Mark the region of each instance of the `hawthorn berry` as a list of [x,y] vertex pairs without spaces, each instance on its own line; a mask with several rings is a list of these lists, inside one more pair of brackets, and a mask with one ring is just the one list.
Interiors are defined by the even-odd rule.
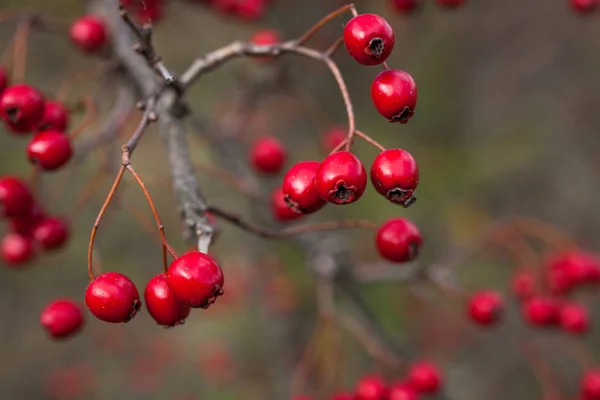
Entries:
[[88,286],[86,290],[85,297],[86,304],[92,314],[102,321],[114,323],[128,322],[135,316],[141,307],[141,303],[138,291],[133,282],[126,276],[120,273],[114,272],[107,272],[96,277]]
[[270,205],[271,211],[276,220],[284,222],[293,220],[303,216],[303,214],[295,211],[289,207],[285,200],[285,195],[281,187],[279,187],[272,192]]
[[17,134],[27,133],[35,129],[40,123],[44,115],[44,96],[39,91],[28,85],[13,85],[4,90],[0,98],[0,116],[4,121],[9,130]]
[[438,6],[445,8],[455,8],[463,4],[465,0],[436,0]]
[[207,308],[214,303],[217,297],[223,293],[224,278],[221,268],[211,256],[197,251],[192,251],[182,255],[171,263],[167,272],[167,283],[174,295],[182,302],[192,307],[198,307]]
[[84,317],[80,306],[72,300],[64,298],[65,299],[58,299],[48,304],[42,312],[40,319],[41,324],[47,331],[50,336],[57,339],[71,336],[79,331],[83,325],[84,321]]
[[32,260],[35,254],[32,240],[27,236],[12,232],[5,235],[0,242],[0,257],[4,262],[10,266],[21,266]]
[[419,179],[419,170],[416,162],[412,155],[407,151],[402,149],[388,149],[378,154],[373,163],[370,170],[371,181],[377,192],[384,196],[393,203],[401,205],[406,208],[413,204],[416,200],[414,192],[418,185]]
[[523,304],[522,309],[523,315],[526,321],[533,325],[542,327],[551,326],[558,322],[559,314],[559,310],[555,301],[547,297],[537,296],[531,298]]
[[363,194],[365,190],[367,182],[367,173],[361,161],[352,153],[348,151],[340,151],[329,155],[320,164],[316,174],[315,181],[316,188],[318,193],[322,199],[328,202],[336,204],[348,204],[357,201]]
[[37,127],[37,130],[42,131],[53,130],[63,132],[67,129],[69,117],[68,111],[63,104],[57,101],[46,101],[44,105],[44,114],[40,126]]
[[379,113],[391,122],[398,122],[405,124],[414,115],[414,111],[417,103],[418,93],[416,85],[411,75],[404,71],[400,70],[385,70],[378,74],[374,80],[371,87],[371,97],[374,105]]
[[393,49],[395,44],[395,38],[393,30],[387,21],[379,15],[371,14],[361,14],[351,19],[345,26],[343,36],[345,46],[350,56],[356,60],[360,64],[369,66],[374,65],[378,65],[386,61]]
[[35,135],[28,145],[27,150],[28,159],[34,164],[39,165],[42,169],[50,171],[58,169],[68,162],[72,155],[72,149],[71,142],[68,136],[61,132],[52,130],[41,132]]
[[55,217],[47,217],[38,222],[34,227],[32,233],[34,240],[38,243],[46,250],[53,250],[62,247],[68,240],[70,235],[70,231],[68,223],[64,219]]
[[348,133],[346,129],[341,127],[335,126],[327,130],[323,136],[321,145],[324,151],[328,153],[332,151],[338,147],[346,138]]
[[411,387],[415,389],[419,393],[432,394],[438,392],[443,384],[443,378],[438,368],[435,364],[425,361],[421,361],[411,365],[408,374],[408,380]]
[[536,278],[534,273],[528,270],[523,270],[518,272],[512,277],[511,282],[511,289],[515,297],[519,300],[527,300],[535,294],[536,288]]
[[385,400],[387,395],[387,389],[385,380],[381,376],[377,375],[368,375],[361,378],[357,383],[355,390],[356,400]]
[[183,324],[190,312],[190,307],[179,301],[168,285],[165,274],[162,273],[152,278],[148,283],[145,289],[144,296],[147,309],[152,318],[160,325],[172,327],[173,326]]
[[[250,43],[257,45],[272,45],[282,42],[278,31],[271,29],[264,29],[256,32],[252,35],[250,39]],[[267,61],[272,59],[272,57],[256,57],[255,60],[263,61]]]
[[1,64],[0,67],[0,96],[4,90],[8,87],[8,82],[9,82],[6,70]]
[[419,394],[409,383],[405,382],[400,382],[394,384],[390,386],[389,390],[389,394],[387,400],[419,400]]
[[85,15],[76,20],[70,27],[70,37],[72,41],[78,48],[84,52],[95,52],[101,50],[106,45],[108,37],[105,22],[99,17],[91,15]]
[[586,371],[582,377],[580,383],[580,389],[582,400],[600,400],[600,369],[595,368],[590,370]]
[[556,292],[567,292],[575,286],[587,283],[597,283],[600,278],[600,261],[597,256],[580,250],[573,250],[553,255],[548,261],[549,278],[555,282],[550,282]]
[[409,14],[417,10],[420,6],[422,2],[421,0],[389,0],[391,7],[396,11],[401,14]]
[[598,8],[598,6],[600,2],[599,0],[570,0],[571,7],[576,11],[580,13],[581,14],[586,14],[591,12]]
[[239,0],[237,7],[236,14],[243,19],[248,20],[256,20],[262,17],[266,11],[267,5],[267,0]]
[[270,136],[265,136],[256,141],[251,148],[250,153],[250,159],[251,163],[257,171],[267,174],[273,174],[279,172],[284,165],[287,157],[287,152],[284,146],[277,138]]
[[468,313],[472,321],[482,326],[490,326],[495,324],[502,315],[504,306],[502,296],[497,292],[490,290],[485,290],[476,293],[468,300]]
[[282,189],[284,193],[286,203],[295,211],[306,214],[315,212],[321,209],[327,203],[319,195],[315,185],[316,176],[320,163],[316,161],[303,161],[293,165],[283,178]]
[[388,220],[383,224],[379,228],[376,235],[376,247],[382,258],[392,262],[406,262],[412,260],[417,256],[422,243],[422,237],[420,232],[416,225],[407,219],[403,218],[393,218]]
[[13,217],[23,217],[28,215],[33,207],[34,201],[33,195],[27,184],[19,178],[11,176],[5,176],[0,178],[0,216]]
[[29,212],[25,214],[16,217],[12,217],[9,219],[10,225],[11,230],[22,235],[29,236],[33,236],[33,231],[36,226],[45,218],[45,214],[43,209],[38,203],[34,203]]
[[559,321],[562,329],[570,333],[577,334],[582,334],[588,332],[590,321],[587,308],[582,305],[575,303],[568,303],[561,306],[559,314]]

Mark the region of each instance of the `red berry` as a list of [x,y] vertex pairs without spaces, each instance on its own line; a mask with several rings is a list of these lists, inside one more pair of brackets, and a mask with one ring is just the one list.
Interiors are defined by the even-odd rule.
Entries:
[[255,20],[261,18],[264,14],[266,12],[267,0],[240,0],[237,7],[237,15],[242,18],[246,20]]
[[166,276],[162,273],[152,278],[146,286],[144,295],[146,306],[150,315],[158,324],[171,327],[176,325],[183,324],[190,312],[190,307],[180,302],[172,291],[168,286]]
[[587,308],[582,305],[575,303],[569,303],[561,306],[559,317],[560,324],[563,330],[575,334],[582,334],[588,332],[590,321]]
[[66,221],[60,218],[53,217],[49,217],[41,220],[33,229],[33,237],[37,243],[38,243],[46,250],[53,250],[61,247],[68,241],[70,232],[69,227]]
[[331,127],[324,135],[322,141],[322,147],[324,151],[328,153],[332,151],[340,145],[346,138],[348,133],[347,130],[341,127]]
[[39,203],[35,203],[32,207],[28,213],[15,217],[10,218],[10,226],[12,231],[26,236],[33,236],[33,231],[37,224],[41,222],[45,218],[45,214],[42,208]]
[[436,0],[437,4],[441,7],[446,8],[455,8],[463,4],[465,0]]
[[543,327],[552,325],[558,322],[559,312],[556,302],[552,298],[541,297],[534,297],[530,299],[524,304],[522,309],[523,311],[524,317],[530,324]]
[[361,14],[351,19],[345,26],[343,36],[345,45],[348,52],[357,62],[363,65],[377,65],[385,62],[393,50],[395,43],[395,39],[393,30],[386,20],[379,15],[371,14]]
[[217,296],[223,294],[224,277],[220,267],[214,259],[208,255],[197,251],[192,251],[183,255],[172,262],[168,269],[167,276],[167,283],[176,297],[182,302],[192,307],[200,307],[207,308],[215,302]]
[[85,300],[88,308],[97,318],[106,322],[114,323],[127,322],[133,318],[139,310],[141,306],[138,290],[130,279],[124,275],[116,272],[108,272],[96,277],[88,286],[85,295]]
[[402,149],[388,149],[378,154],[371,167],[370,174],[372,183],[377,191],[393,203],[408,207],[416,201],[414,191],[417,187],[419,179],[419,171],[416,161],[410,153]]
[[[256,32],[250,39],[250,43],[257,45],[273,45],[281,42],[281,39],[279,35],[278,31],[271,29],[264,29]],[[256,57],[255,60],[268,60],[272,59],[272,57]]]
[[95,52],[101,50],[107,42],[107,35],[105,22],[97,16],[89,15],[78,18],[71,26],[70,31],[70,37],[74,44],[81,50],[85,52]]
[[18,178],[10,176],[5,176],[0,179],[0,216],[15,217],[23,217],[29,215],[34,203],[33,196],[27,184]]
[[474,294],[469,300],[468,305],[468,312],[472,321],[482,326],[490,326],[495,324],[502,315],[504,306],[502,296],[497,292],[489,290],[485,290]]
[[60,102],[56,101],[46,101],[44,107],[44,114],[40,125],[36,128],[41,131],[50,130],[54,130],[63,132],[67,129],[69,116],[67,110]]
[[382,224],[378,230],[376,237],[376,246],[378,251],[382,258],[392,262],[406,262],[412,260],[417,256],[422,243],[422,236],[417,226],[407,219],[403,218],[392,218]]
[[387,391],[386,384],[383,378],[377,375],[367,375],[360,379],[357,384],[355,391],[356,396],[356,400],[387,400]]
[[575,286],[590,282],[591,283],[597,283],[600,276],[600,261],[595,255],[579,250],[574,250],[553,255],[548,261],[548,279],[550,280],[551,288],[556,294],[563,294],[568,292]]
[[306,214],[315,212],[322,208],[326,203],[319,195],[316,188],[315,180],[317,171],[319,167],[320,163],[316,161],[303,161],[294,165],[286,174],[283,179],[282,189],[285,195],[285,201],[295,211]]
[[518,300],[526,300],[530,298],[535,294],[536,288],[536,278],[534,273],[527,270],[523,270],[518,272],[512,277],[511,284],[511,289],[513,293]]
[[0,243],[0,257],[5,263],[11,266],[20,266],[25,264],[32,260],[35,254],[32,241],[29,237],[21,235],[17,233],[7,233]]
[[44,97],[40,92],[28,85],[14,85],[4,90],[0,98],[0,116],[5,122],[8,128],[12,131],[18,134],[26,133],[35,129],[40,123],[44,115]]
[[321,198],[331,203],[338,204],[348,204],[357,201],[363,194],[365,190],[367,182],[367,173],[361,161],[353,154],[347,151],[339,151],[328,156],[320,164],[316,174],[315,181],[317,191]]
[[582,400],[600,400],[600,369],[593,369],[585,372],[581,379],[580,385],[580,389],[582,397]]
[[578,12],[582,14],[586,14],[591,12],[595,10],[598,6],[600,2],[599,0],[570,0],[570,3],[573,9]]
[[38,165],[45,170],[55,170],[66,164],[72,156],[72,148],[70,140],[68,136],[61,132],[55,131],[46,131],[36,134],[27,147],[27,152],[30,162]]
[[144,24],[149,22],[156,23],[164,18],[164,8],[161,2],[157,2],[150,6],[146,0],[146,6],[141,6],[137,11],[137,18],[140,23]]
[[392,385],[389,389],[389,394],[387,400],[418,400],[419,396],[418,392],[408,383],[404,382],[400,382]]
[[438,392],[443,384],[443,380],[441,373],[436,365],[426,361],[423,361],[412,364],[408,373],[408,379],[411,387],[413,387],[417,392],[421,393],[432,394]]
[[42,325],[47,331],[52,338],[65,338],[71,336],[80,330],[84,322],[83,314],[79,305],[75,302],[69,299],[57,299],[46,306],[41,315],[40,321]]
[[8,77],[6,71],[6,69],[2,66],[0,64],[0,95],[8,86]]
[[289,207],[285,200],[285,196],[281,188],[277,188],[272,192],[271,199],[271,211],[274,217],[279,221],[288,221],[296,219],[304,215],[295,211]]
[[266,136],[257,140],[252,147],[250,151],[250,160],[255,169],[260,172],[271,174],[279,172],[285,163],[287,157],[287,153],[284,146],[276,137]]
[[391,122],[398,122],[405,124],[414,114],[414,110],[417,103],[418,94],[416,85],[412,77],[406,72],[399,70],[385,70],[377,75],[372,84],[371,89],[371,97],[374,104],[379,113]]
[[391,7],[399,13],[402,14],[409,14],[413,12],[418,9],[421,4],[421,0],[389,0]]

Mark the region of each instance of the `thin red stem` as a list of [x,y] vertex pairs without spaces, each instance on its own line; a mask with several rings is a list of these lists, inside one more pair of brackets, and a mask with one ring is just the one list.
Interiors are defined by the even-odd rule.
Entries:
[[[386,148],[373,139],[368,135],[362,132],[357,130],[358,131],[355,131],[356,136],[360,137],[368,143],[380,150],[382,152],[386,150]],[[351,143],[352,138],[347,138],[346,145],[348,151],[350,149],[349,148],[348,144]]]
[[344,44],[344,40],[343,36],[341,36],[323,53],[328,57],[332,57],[335,53],[340,47],[343,42]]
[[342,14],[349,11],[354,14],[356,12],[354,4],[348,4],[335,10],[324,17],[316,23],[303,34],[297,41],[297,45],[302,45],[306,43],[313,36],[329,22],[333,19]]
[[30,25],[31,23],[29,19],[25,19],[19,23],[15,36],[15,40],[13,48],[14,52],[13,82],[22,82],[25,80],[27,57],[27,45],[30,29]]
[[83,96],[82,103],[86,112],[85,117],[78,127],[71,131],[70,138],[74,139],[80,135],[96,118],[96,110],[93,99],[89,96]]

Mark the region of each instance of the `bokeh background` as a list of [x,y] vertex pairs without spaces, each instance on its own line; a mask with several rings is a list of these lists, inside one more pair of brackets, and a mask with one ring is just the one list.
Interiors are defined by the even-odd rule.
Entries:
[[[600,101],[600,14],[583,18],[572,13],[566,1],[472,1],[452,12],[443,11],[427,0],[420,11],[409,17],[396,14],[384,0],[355,1],[359,11],[384,15],[396,31],[396,47],[387,64],[411,72],[420,90],[415,117],[406,125],[390,124],[376,113],[369,96],[370,83],[380,68],[358,66],[341,48],[335,57],[348,84],[360,129],[388,147],[404,147],[416,157],[422,174],[415,206],[405,210],[388,203],[370,188],[360,202],[341,208],[329,207],[306,221],[365,217],[378,223],[398,214],[415,220],[426,240],[419,262],[427,264],[476,241],[494,223],[521,215],[545,221],[572,235],[584,247],[596,251],[600,215],[597,211],[600,139],[597,134]],[[46,303],[60,296],[82,300],[87,283],[86,255],[89,232],[119,163],[119,147],[140,116],[135,113],[119,138],[58,173],[42,177],[40,193],[48,211],[72,218],[72,236],[68,249],[42,257],[27,269],[0,268],[0,399],[286,399],[297,367],[317,322],[314,278],[302,252],[289,240],[268,241],[256,239],[223,222],[213,251],[226,273],[226,295],[208,310],[195,310],[183,327],[160,329],[144,311],[128,324],[108,325],[87,314],[86,328],[75,338],[59,343],[50,340],[39,324],[39,315]],[[576,389],[579,368],[571,356],[553,351],[563,339],[523,328],[516,303],[509,302],[505,324],[492,332],[481,332],[464,324],[463,305],[428,290],[425,302],[402,283],[365,284],[362,293],[391,337],[445,367],[448,399],[539,399],[540,389],[516,339],[530,337],[550,357],[567,394]],[[324,157],[320,138],[329,127],[345,123],[345,111],[338,89],[325,66],[291,55],[280,60],[286,71],[286,87],[251,104],[252,116],[243,136],[248,142],[262,134],[277,135],[290,149],[289,162]],[[166,1],[165,19],[155,25],[154,45],[174,73],[182,72],[194,58],[237,39],[247,39],[260,28],[276,28],[284,38],[294,38],[325,14],[344,3],[332,0],[276,1],[262,20],[250,22],[224,17],[194,1]],[[104,270],[123,271],[135,281],[140,291],[161,266],[157,234],[139,221],[152,222],[150,212],[138,188],[128,180],[100,228],[96,257]],[[238,59],[198,80],[188,98],[195,111],[217,121],[231,111],[248,109],[246,94],[253,84],[276,74],[277,66]],[[342,330],[332,330],[315,351],[321,366],[311,368],[302,390],[323,397],[336,388],[351,388],[363,373],[382,370],[352,337]],[[26,80],[52,96],[68,76],[97,67],[99,60],[75,52],[65,35],[33,32],[30,37]],[[180,253],[186,249],[162,141],[153,129],[149,131],[132,160],[155,198],[171,242]],[[218,164],[208,141],[190,129],[190,144],[203,190],[211,203],[248,215],[252,204],[210,169]],[[466,288],[494,287],[504,290],[514,263],[500,251],[462,264],[458,273]],[[81,144],[101,129],[116,98],[122,96],[114,82],[91,78],[78,82],[69,99],[75,101],[86,93],[94,97],[99,112],[96,121],[81,137]],[[34,11],[71,21],[85,12],[85,1],[1,0],[0,11]],[[27,141],[0,131],[0,174],[31,175],[24,151]],[[364,265],[378,261],[371,231],[342,232],[342,239],[351,244],[353,262]],[[348,14],[328,25],[312,42],[314,47],[325,48],[339,36]],[[17,25],[11,20],[0,23],[0,50],[7,44]],[[360,141],[355,149],[367,167],[377,152]],[[583,342],[593,351],[598,346],[593,334]],[[274,187],[281,177],[268,178],[267,186]],[[82,191],[94,186],[94,194],[82,197]],[[74,114],[72,127],[84,117]],[[265,216],[247,215],[259,223]],[[589,294],[585,300],[593,306],[595,298]],[[139,99],[120,98],[125,104]]]

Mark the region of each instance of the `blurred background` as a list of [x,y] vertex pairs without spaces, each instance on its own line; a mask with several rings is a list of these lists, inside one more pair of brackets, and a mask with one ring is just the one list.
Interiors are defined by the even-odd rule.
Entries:
[[[379,223],[393,216],[407,216],[421,228],[425,242],[418,262],[427,265],[458,249],[468,248],[495,223],[522,216],[544,221],[571,235],[584,249],[597,250],[600,215],[597,211],[600,139],[597,133],[600,104],[600,14],[581,17],[572,12],[566,0],[538,2],[507,1],[469,1],[457,10],[442,10],[429,0],[414,15],[400,15],[384,0],[355,1],[359,12],[381,14],[395,29],[396,46],[387,64],[408,71],[418,84],[419,100],[415,115],[407,125],[389,123],[377,113],[370,99],[370,84],[380,68],[359,66],[341,48],[335,56],[346,80],[356,112],[358,127],[387,147],[401,147],[413,153],[421,170],[417,204],[406,210],[390,204],[369,187],[360,202],[344,207],[329,207],[304,221],[363,218]],[[90,230],[120,161],[119,147],[138,122],[141,113],[133,112],[116,140],[91,152],[86,147],[122,103],[125,110],[138,100],[122,93],[115,81],[94,76],[77,81],[70,94],[68,105],[87,94],[95,100],[98,118],[75,142],[80,153],[65,170],[41,177],[38,191],[48,212],[71,218],[72,236],[67,249],[43,255],[27,268],[0,268],[0,399],[286,399],[292,387],[323,399],[337,389],[352,388],[363,373],[382,372],[392,380],[403,373],[374,362],[350,334],[333,328],[318,341],[313,360],[298,366],[318,324],[314,277],[300,249],[289,239],[269,241],[255,238],[224,222],[212,250],[224,269],[226,294],[207,310],[194,310],[183,326],[163,330],[143,311],[128,324],[105,324],[86,313],[86,326],[78,336],[61,343],[50,340],[40,325],[39,316],[46,303],[61,296],[81,300],[87,285],[86,254]],[[572,355],[555,351],[565,339],[524,327],[517,303],[507,299],[506,321],[497,330],[481,331],[465,323],[464,306],[432,290],[418,296],[406,284],[389,282],[362,285],[362,294],[390,337],[424,357],[440,362],[446,376],[448,399],[534,399],[542,396],[531,367],[515,339],[534,339],[553,366],[560,386],[570,395],[576,392],[580,370]],[[238,59],[199,79],[187,96],[194,111],[222,125],[238,113],[250,113],[241,142],[248,143],[263,134],[279,136],[290,151],[288,166],[297,161],[325,157],[321,139],[329,127],[346,124],[345,110],[338,88],[324,65],[291,55],[271,64]],[[252,21],[221,15],[200,2],[165,0],[164,17],[155,24],[154,41],[158,52],[175,75],[184,71],[193,59],[237,39],[246,40],[259,29],[274,28],[285,38],[295,38],[324,15],[345,3],[337,0],[274,1],[262,18]],[[146,282],[161,270],[160,248],[149,210],[139,189],[127,178],[100,229],[96,243],[97,263],[106,271],[124,271],[142,292]],[[98,67],[100,60],[76,52],[65,35],[32,31],[29,39],[26,80],[53,98],[67,79]],[[177,202],[172,193],[166,153],[160,136],[151,128],[132,159],[156,201],[170,242],[181,253],[191,247],[183,238]],[[190,127],[189,140],[202,189],[210,202],[266,225],[273,222],[218,175],[219,161],[206,138]],[[467,291],[488,287],[505,290],[516,263],[499,250],[461,264],[457,274]],[[1,0],[0,12],[31,11],[70,22],[87,11],[85,1]],[[27,140],[0,130],[0,175],[31,176],[31,168],[24,155]],[[357,266],[378,262],[372,232],[355,230],[341,233]],[[311,47],[325,49],[339,37],[349,13],[328,24],[311,42]],[[8,45],[17,25],[13,18],[0,22],[0,50]],[[355,150],[368,169],[377,150],[358,140]],[[262,84],[281,75],[277,90],[255,96]],[[596,353],[598,343],[593,334],[580,342]],[[277,187],[282,176],[264,178],[266,187]],[[593,314],[594,295],[586,292],[584,300]],[[70,126],[77,126],[85,116],[74,112]]]

